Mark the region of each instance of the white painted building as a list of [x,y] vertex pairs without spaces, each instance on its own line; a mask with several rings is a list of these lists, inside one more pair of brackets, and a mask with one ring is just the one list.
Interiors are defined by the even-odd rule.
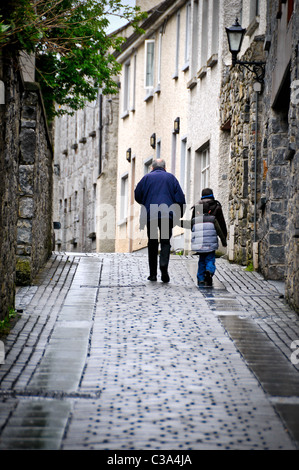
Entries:
[[[178,178],[186,195],[187,207],[185,218],[190,216],[189,208],[199,200],[203,187],[212,187],[215,196],[222,204],[225,217],[228,221],[228,207],[230,148],[230,134],[225,126],[220,130],[220,101],[221,83],[231,63],[225,27],[231,26],[237,16],[247,31],[241,54],[247,49],[255,36],[265,33],[266,4],[257,0],[208,0],[165,1],[151,11],[143,26],[145,36],[132,35],[117,58],[123,65],[120,93],[119,138],[116,220],[116,251],[134,251],[147,245],[146,231],[140,232],[138,225],[140,208],[134,201],[134,187],[148,169],[152,158],[163,157],[166,161],[168,170]],[[173,249],[183,248],[187,253],[190,247],[190,231],[175,230],[172,245]],[[179,133],[174,133],[174,121],[179,118],[180,126]],[[150,146],[150,137],[155,135],[155,149]]]
[[[173,1],[167,0],[151,10],[147,19],[142,26],[146,33],[142,36],[133,34],[128,40],[118,58],[123,65],[120,81],[119,134],[116,219],[116,251],[124,252],[137,250],[146,246],[147,242],[146,231],[139,231],[139,220],[140,206],[134,202],[134,190],[138,182],[149,169],[153,158],[162,158],[166,161],[167,169],[179,179],[185,188],[185,168],[181,168],[182,154],[186,153],[188,95],[186,66],[186,26],[188,10],[186,1],[179,0]],[[173,238],[177,243],[177,248],[183,248],[183,242],[179,236],[182,231],[176,227]],[[175,120],[179,125],[179,130],[175,131]]]

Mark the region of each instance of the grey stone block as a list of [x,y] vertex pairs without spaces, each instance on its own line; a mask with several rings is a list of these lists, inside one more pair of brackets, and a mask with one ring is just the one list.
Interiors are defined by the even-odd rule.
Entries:
[[36,135],[35,130],[30,128],[22,129],[20,136],[20,151],[21,159],[20,163],[31,164],[35,163],[35,155],[36,139]]
[[34,216],[34,202],[33,198],[29,197],[24,197],[20,199],[19,204],[19,215],[20,217],[26,219],[35,217]]

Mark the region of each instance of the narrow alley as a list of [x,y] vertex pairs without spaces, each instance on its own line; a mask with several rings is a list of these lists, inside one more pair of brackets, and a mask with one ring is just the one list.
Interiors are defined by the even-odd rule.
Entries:
[[0,449],[101,450],[226,450],[299,449],[299,361],[294,346],[299,338],[299,317],[285,303],[279,284],[265,281],[258,273],[250,272],[221,258],[217,260],[217,270],[213,288],[199,289],[195,284],[197,257],[172,255],[170,263],[170,284],[147,281],[147,256],[143,254],[97,254],[53,253],[34,285],[18,289],[16,308],[23,312],[5,342],[5,361],[0,367]]

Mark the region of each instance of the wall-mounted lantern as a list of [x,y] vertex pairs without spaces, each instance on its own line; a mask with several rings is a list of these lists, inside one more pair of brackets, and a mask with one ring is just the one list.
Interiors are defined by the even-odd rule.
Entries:
[[131,162],[131,148],[129,148],[126,152],[126,158],[129,163]]
[[240,61],[236,58],[241,49],[242,44],[246,29],[242,27],[239,23],[238,18],[236,18],[235,23],[230,27],[226,27],[226,31],[229,45],[229,49],[232,55],[232,66],[238,65],[242,65],[255,74],[256,79],[259,83],[263,83],[265,72],[265,62],[259,61]]
[[178,116],[174,121],[174,133],[177,134],[180,132],[180,119]]
[[153,133],[150,138],[150,144],[153,149],[155,149],[156,145],[156,135],[157,134]]

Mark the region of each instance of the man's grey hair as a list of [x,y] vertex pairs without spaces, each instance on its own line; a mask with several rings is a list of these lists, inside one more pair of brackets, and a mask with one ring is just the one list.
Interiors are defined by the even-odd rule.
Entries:
[[158,160],[153,160],[152,165],[153,170],[155,168],[160,167],[165,169],[165,167],[166,165],[164,160],[162,159],[156,159]]

